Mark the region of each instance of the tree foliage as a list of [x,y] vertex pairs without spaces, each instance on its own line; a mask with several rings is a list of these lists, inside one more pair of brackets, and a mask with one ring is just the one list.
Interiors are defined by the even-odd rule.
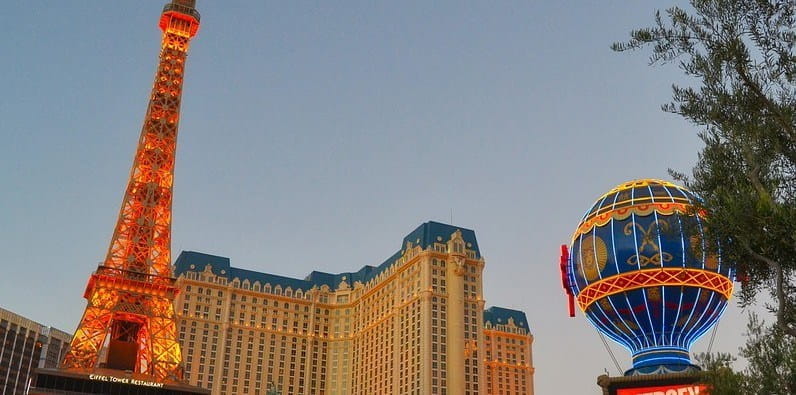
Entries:
[[717,395],[730,394],[796,394],[796,342],[788,341],[785,334],[776,327],[766,326],[757,316],[752,315],[747,326],[747,344],[741,348],[741,354],[749,363],[748,367],[742,372],[734,372],[731,366],[735,358],[725,353],[711,354],[703,353],[696,356],[697,361],[703,367],[706,381],[711,385],[711,394]]
[[691,175],[671,173],[704,199],[698,209],[707,213],[704,223],[708,236],[718,241],[723,264],[733,264],[741,281],[741,292],[735,292],[743,306],[758,301],[761,291],[772,298],[768,306],[776,320],[767,327],[755,317],[750,318],[747,342],[740,352],[750,363],[743,373],[732,372],[728,355],[701,356],[716,393],[751,393],[796,394],[796,198],[796,4],[796,0],[691,0],[688,8],[675,7],[656,13],[653,26],[632,31],[630,41],[612,44],[612,49],[620,52],[651,47],[650,64],[676,64],[691,81],[687,86],[673,86],[673,100],[662,109],[680,115],[700,128],[699,135],[704,144]]
[[712,395],[717,395],[747,393],[751,394],[755,393],[751,387],[752,381],[747,379],[746,375],[734,371],[731,366],[735,359],[732,355],[725,353],[710,354],[709,352],[696,355],[696,359],[699,364],[704,370],[705,382],[710,383]]
[[663,110],[680,115],[702,128],[699,135],[705,144],[691,176],[675,173],[676,177],[704,199],[703,208],[708,214],[705,222],[710,235],[719,240],[723,261],[734,265],[743,281],[740,294],[741,303],[752,303],[761,290],[769,291],[774,301],[770,307],[776,315],[776,326],[784,333],[796,338],[796,173],[796,8],[794,0],[691,0],[692,10],[675,7],[666,10],[666,19],[658,11],[653,27],[633,30],[629,41],[613,44],[612,50],[623,51],[652,47],[651,64],[676,63],[695,83],[691,86],[673,86],[673,101],[663,106]]

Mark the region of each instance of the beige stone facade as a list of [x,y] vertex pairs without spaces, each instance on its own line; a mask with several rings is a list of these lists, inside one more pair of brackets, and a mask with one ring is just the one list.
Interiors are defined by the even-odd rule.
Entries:
[[482,279],[484,264],[472,231],[429,221],[404,238],[403,248],[378,267],[366,266],[357,272],[336,274],[314,272],[302,280],[234,268],[227,258],[192,252],[183,252],[174,265],[181,294],[175,302],[187,380],[192,384],[212,389],[214,394],[267,394],[270,388],[282,394],[410,394],[421,395],[533,394],[531,347],[532,340],[524,312],[492,307],[485,312]]
[[511,316],[501,322],[487,322],[484,332],[485,343],[486,387],[488,394],[533,394],[533,375],[534,371],[531,348],[533,337],[526,327],[518,326]]

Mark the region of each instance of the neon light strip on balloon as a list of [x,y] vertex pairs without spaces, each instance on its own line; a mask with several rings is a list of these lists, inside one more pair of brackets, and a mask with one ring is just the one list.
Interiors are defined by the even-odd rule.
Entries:
[[[634,310],[631,307],[630,311],[633,318],[638,329],[642,327],[641,323],[636,315]],[[613,252],[615,258],[617,255],[616,238],[611,238]],[[615,223],[615,219],[612,218],[610,222],[612,235],[617,231],[614,228]],[[632,304],[627,294],[626,293],[623,295],[628,307],[630,307]],[[647,346],[652,346],[652,344],[649,344],[649,337],[640,337],[643,339]],[[616,206],[619,194],[614,195],[613,205],[612,207]],[[617,272],[621,272],[617,261],[614,259],[615,263]],[[629,332],[633,332],[632,328],[628,328]],[[624,326],[627,326],[626,322]]]
[[[680,243],[682,254],[682,266],[683,268],[687,267],[686,259],[687,255],[685,237],[681,236],[680,239]],[[680,315],[683,308],[683,301],[684,293],[680,292],[675,318],[673,321],[676,324],[680,319]],[[681,235],[683,235],[684,230],[681,216],[676,216],[678,228]],[[668,187],[664,186],[663,189],[668,194],[669,198],[673,200],[675,199]],[[674,340],[676,331],[671,331],[670,336],[669,344],[674,344]],[[675,188],[675,190],[679,192],[684,196],[687,196],[682,192]],[[680,338],[678,336],[678,343],[680,342]],[[702,266],[704,267],[704,262]]]
[[[639,249],[638,235],[637,230],[638,225],[636,221],[637,215],[634,209],[629,216],[633,224],[633,231],[634,247],[636,256],[640,256],[641,252]],[[649,328],[653,333],[652,339],[655,346],[658,346],[658,338],[654,334],[654,325],[650,310],[651,309],[645,309],[649,324]],[[641,292],[643,297],[645,306],[650,306],[648,299],[646,290],[643,288]],[[636,195],[637,188],[630,189],[631,201],[632,203],[636,199]],[[642,270],[640,259],[637,263],[639,270]]]
[[[662,317],[660,321],[661,328],[660,329],[661,343],[667,344],[664,339],[666,328],[666,310],[665,308],[661,310]],[[649,191],[653,204],[655,203],[655,199],[654,194],[651,187],[648,184],[647,188]],[[661,302],[665,303],[665,294],[666,289],[665,287],[661,287]],[[657,236],[657,241],[659,246],[663,246],[663,242],[661,238],[661,232],[656,232]],[[653,210],[655,224],[659,224],[658,212]],[[658,252],[661,262],[664,262],[663,252],[664,252],[662,247]],[[682,242],[682,235],[681,238]]]
[[729,299],[732,293],[733,287],[731,280],[721,274],[701,269],[683,268],[657,268],[623,273],[609,277],[589,285],[580,292],[577,297],[579,305],[584,312],[591,304],[604,297],[636,289],[658,286],[692,286],[714,291]]
[[727,307],[727,304],[723,304],[717,311],[718,312],[714,313],[715,317],[713,320],[708,320],[703,326],[704,329],[701,329],[701,333],[699,333],[694,337],[688,340],[687,348],[690,348],[693,343],[694,343],[704,335],[713,324],[715,319],[717,321],[724,313]]
[[[619,220],[623,220],[634,214],[641,216],[646,216],[656,212],[665,215],[670,215],[676,213],[687,213],[691,206],[686,203],[676,203],[672,202],[658,203],[654,202],[642,204],[635,203],[619,208],[613,208],[607,211],[597,214],[593,213],[586,215],[582,223],[575,232],[573,239],[579,234],[586,233],[594,228],[603,226],[613,219]],[[671,199],[678,199],[673,197]],[[614,203],[614,206],[618,204]]]

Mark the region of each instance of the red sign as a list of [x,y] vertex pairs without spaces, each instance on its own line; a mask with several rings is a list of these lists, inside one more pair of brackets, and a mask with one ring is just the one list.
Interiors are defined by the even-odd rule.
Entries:
[[637,388],[627,389],[617,389],[617,395],[704,395],[709,394],[706,385],[696,384],[694,385],[678,385],[654,387]]

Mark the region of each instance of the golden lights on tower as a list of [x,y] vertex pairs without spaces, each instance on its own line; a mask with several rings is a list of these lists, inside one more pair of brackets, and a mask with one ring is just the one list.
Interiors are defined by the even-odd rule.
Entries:
[[99,368],[126,370],[151,376],[156,380],[182,380],[181,351],[178,343],[173,301],[177,293],[171,271],[171,213],[175,155],[185,62],[190,40],[198,32],[200,16],[195,7],[195,0],[173,0],[163,8],[159,24],[163,32],[160,58],[140,138],[117,222],[105,260],[90,277],[84,296],[88,304],[71,343],[70,349],[63,362],[62,368],[88,370]]

